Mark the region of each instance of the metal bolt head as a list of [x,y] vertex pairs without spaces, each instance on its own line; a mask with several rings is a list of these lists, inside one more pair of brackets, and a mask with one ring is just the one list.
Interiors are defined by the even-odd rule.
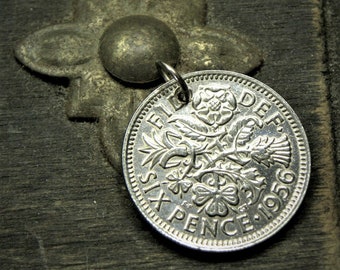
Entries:
[[102,36],[100,41],[99,54],[102,62],[107,71],[117,78],[125,82],[132,83],[148,83],[154,81],[159,78],[155,62],[162,61],[169,63],[173,66],[177,64],[180,54],[180,47],[176,37],[172,30],[166,24],[159,20],[149,16],[139,15],[130,16],[124,17],[112,23],[106,30]]

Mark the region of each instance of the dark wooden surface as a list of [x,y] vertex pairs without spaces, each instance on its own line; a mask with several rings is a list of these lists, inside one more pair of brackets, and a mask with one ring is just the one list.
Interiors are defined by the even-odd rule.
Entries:
[[34,0],[24,1],[0,1],[0,55],[0,116],[0,269],[201,269],[340,269],[339,208],[340,105],[339,54],[340,5],[338,0],[317,1],[225,0],[208,1],[208,22],[212,25],[232,28],[246,35],[265,52],[264,66],[250,74],[272,87],[286,99],[300,117],[309,139],[312,156],[312,173],[309,188],[305,199],[296,215],[287,226],[271,239],[251,249],[236,253],[214,255],[190,251],[171,243],[152,230],[138,214],[129,198],[122,178],[115,172],[102,154],[97,123],[68,121],[64,109],[64,98],[67,91],[67,81],[38,75],[22,67],[13,57],[12,47],[31,32],[51,24],[70,21],[72,17],[72,6],[69,0],[52,1]]

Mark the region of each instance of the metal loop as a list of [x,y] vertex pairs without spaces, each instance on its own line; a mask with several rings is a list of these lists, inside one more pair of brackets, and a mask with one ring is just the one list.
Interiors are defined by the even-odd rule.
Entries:
[[186,83],[179,73],[172,67],[164,62],[158,61],[156,64],[158,71],[164,79],[165,81],[169,81],[174,78],[176,82],[180,85],[182,92],[180,92],[184,95],[179,95],[178,97],[180,101],[184,102],[187,104],[189,103],[191,96],[191,92]]

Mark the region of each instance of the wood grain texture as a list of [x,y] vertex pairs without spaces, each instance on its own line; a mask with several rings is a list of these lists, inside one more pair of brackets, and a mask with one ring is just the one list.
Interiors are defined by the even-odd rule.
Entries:
[[340,21],[339,17],[340,11],[340,1],[330,0],[324,2],[324,30],[326,45],[325,60],[326,58],[327,71],[325,74],[327,85],[329,90],[332,113],[332,129],[334,136],[334,151],[336,164],[337,180],[337,199],[338,219],[340,214],[340,79],[339,75],[340,71]]
[[64,99],[67,88],[67,81],[38,75],[24,68],[13,58],[12,47],[29,33],[48,25],[71,20],[71,2],[66,0],[54,1],[31,0],[27,1],[2,1],[1,8],[0,78],[1,82],[0,101],[0,134],[1,138],[0,153],[0,269],[161,269],[288,269],[339,269],[339,200],[336,181],[336,152],[339,159],[339,142],[334,153],[333,136],[339,141],[340,120],[339,113],[339,56],[339,5],[336,0],[325,1],[323,5],[317,0],[301,1],[290,0],[280,1],[258,0],[230,1],[214,0],[208,2],[208,24],[220,27],[230,27],[246,35],[266,53],[263,66],[251,75],[272,87],[286,99],[301,119],[309,139],[312,156],[312,174],[308,191],[299,211],[283,230],[266,242],[246,251],[224,254],[204,254],[184,249],[166,240],[157,233],[139,216],[128,195],[124,182],[112,168],[103,155],[98,136],[97,123],[72,122],[67,119],[64,108]]

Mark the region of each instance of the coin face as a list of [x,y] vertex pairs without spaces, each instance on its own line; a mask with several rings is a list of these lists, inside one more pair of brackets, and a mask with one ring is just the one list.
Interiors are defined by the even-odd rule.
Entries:
[[182,76],[192,92],[192,98],[188,104],[182,103],[178,97],[179,87],[175,81],[170,81],[156,89],[141,105],[133,116],[126,133],[123,149],[123,165],[126,184],[133,200],[144,217],[160,233],[182,245],[198,250],[221,252],[239,250],[256,244],[265,240],[282,228],[291,218],[301,203],[307,188],[310,171],[310,155],[306,135],[298,118],[286,101],[266,85],[245,75],[227,71],[199,71]]

